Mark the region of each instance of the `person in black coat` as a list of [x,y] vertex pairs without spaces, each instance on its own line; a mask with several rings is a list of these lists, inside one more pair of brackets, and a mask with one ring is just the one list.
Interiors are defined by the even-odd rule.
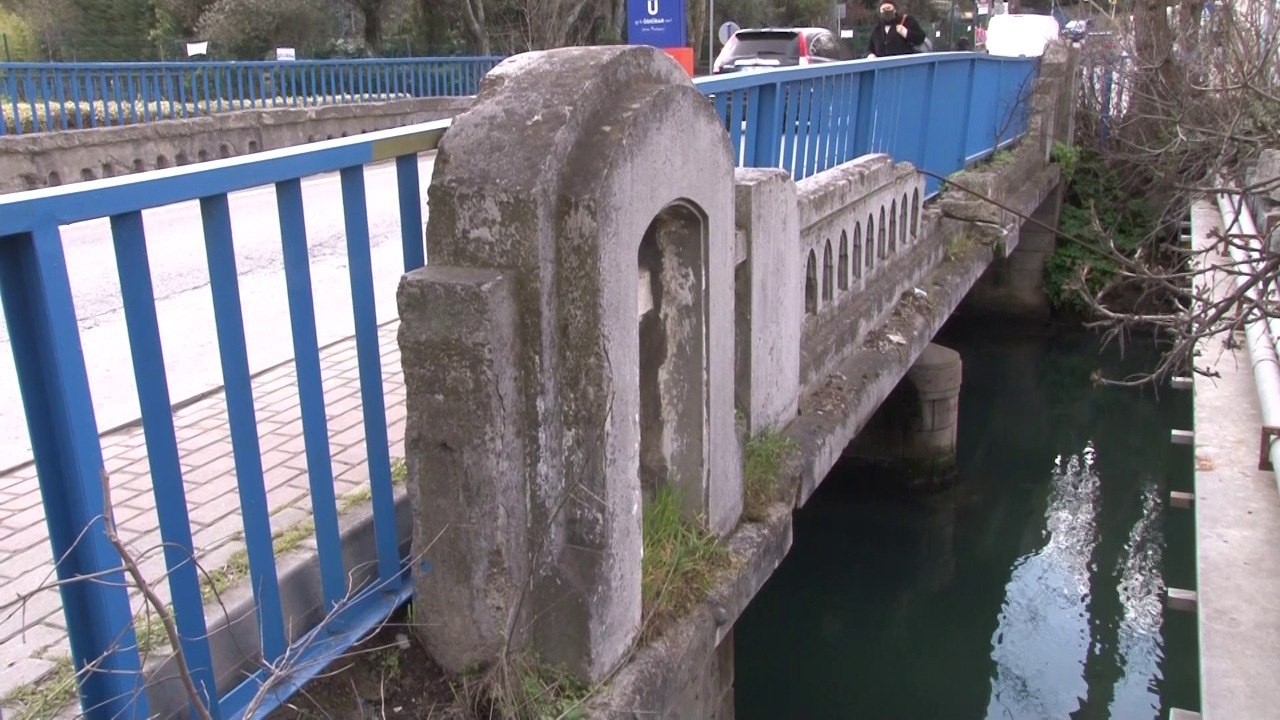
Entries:
[[919,23],[913,17],[899,13],[896,0],[883,0],[879,7],[879,24],[871,31],[867,58],[912,54],[916,51],[914,47],[924,42],[926,35]]

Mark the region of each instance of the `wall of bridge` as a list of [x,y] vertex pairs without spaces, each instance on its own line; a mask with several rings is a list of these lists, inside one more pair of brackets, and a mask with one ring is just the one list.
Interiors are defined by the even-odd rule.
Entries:
[[187,119],[20,135],[0,135],[0,193],[15,192],[191,164],[454,117],[472,104],[469,97],[434,97],[311,107],[289,107],[231,111]]
[[[475,104],[444,136],[431,188],[427,243],[432,265],[406,274],[400,289],[401,348],[408,393],[407,464],[415,514],[415,547],[432,569],[415,577],[418,600],[452,609],[448,616],[419,629],[429,651],[449,672],[486,664],[506,652],[533,652],[592,683],[612,677],[609,704],[672,717],[717,717],[731,708],[732,622],[789,547],[789,508],[804,501],[993,260],[1017,248],[1021,223],[1058,185],[1047,149],[1062,131],[1057,104],[1071,92],[1060,80],[1038,85],[1041,113],[1006,168],[962,175],[1015,213],[974,206],[970,196],[951,192],[926,208],[924,177],[911,166],[874,153],[795,182],[787,170],[734,169],[722,124],[670,58],[647,47],[563,49],[511,59],[490,73]],[[687,520],[724,539],[743,558],[732,582],[714,592],[709,606],[647,648],[634,650],[646,619],[640,593],[644,513],[664,486],[679,492]],[[778,496],[790,498],[764,526],[741,522],[746,440],[767,430],[790,436],[801,450]],[[518,146],[497,146],[491,138],[518,135]]]

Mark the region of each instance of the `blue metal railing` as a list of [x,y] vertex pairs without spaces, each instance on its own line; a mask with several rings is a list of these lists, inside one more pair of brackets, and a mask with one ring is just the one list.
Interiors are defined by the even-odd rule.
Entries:
[[[218,700],[176,439],[141,211],[188,200],[199,200],[244,530],[265,666],[285,656],[304,673],[289,680],[294,689],[407,599],[410,589],[399,552],[376,320],[363,170],[367,163],[396,158],[405,271],[424,265],[418,154],[434,148],[449,122],[444,121],[226,160],[65,187],[0,196],[0,288],[53,549],[75,665],[79,675],[82,704],[95,717],[147,717],[133,619],[119,557],[105,534],[102,456],[59,226],[93,218],[110,217],[123,303],[173,607],[185,655],[200,692],[210,699],[214,717],[236,717],[253,699],[267,676],[263,671]],[[275,185],[314,520],[326,612],[325,626],[290,645],[281,606],[246,346],[227,193],[266,184]],[[372,586],[348,598],[335,498],[300,179],[332,170],[340,173],[379,574]]]
[[[694,84],[711,98],[728,131],[740,167],[775,167],[789,170],[797,181],[868,153],[886,153],[899,161],[910,161],[918,167],[944,176],[958,170],[1015,141],[1025,132],[1029,115],[1031,86],[1037,72],[1037,58],[1006,58],[974,53],[931,53],[901,57],[833,63],[800,68],[736,74],[698,79]],[[928,195],[935,193],[939,182],[931,178],[925,183]]]
[[0,135],[141,123],[158,120],[181,119],[250,108],[301,107],[400,98],[474,95],[482,77],[502,59],[497,57],[438,58],[323,60],[273,62],[54,63],[0,63]]
[[[173,606],[187,662],[216,719],[239,716],[267,678],[267,669],[220,697],[216,689],[173,420],[141,212],[191,199],[199,201],[243,522],[265,667],[286,654],[301,671],[258,711],[268,710],[408,598],[411,587],[399,554],[376,323],[363,167],[395,157],[405,271],[425,264],[417,154],[434,148],[450,123],[444,121],[235,158],[0,197],[0,286],[58,574],[83,706],[96,717],[147,716],[127,587],[103,525],[102,454],[59,227],[82,220],[109,217]],[[1025,131],[1035,62],[956,53],[853,62],[697,80],[725,122],[741,166],[786,168],[801,179],[868,152],[883,152],[941,174],[951,173],[1013,141]],[[326,609],[333,610],[322,626],[290,645],[282,614],[248,362],[228,193],[265,185],[275,187],[321,579]],[[304,178],[336,170],[340,176],[378,559],[378,581],[352,598],[346,597],[300,182]]]

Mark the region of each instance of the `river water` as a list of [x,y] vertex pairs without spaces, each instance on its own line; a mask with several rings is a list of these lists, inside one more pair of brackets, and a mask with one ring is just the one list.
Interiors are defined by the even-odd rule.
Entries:
[[926,496],[892,492],[893,480],[846,465],[838,466],[796,518],[794,548],[735,628],[736,714],[739,720],[794,718],[978,719],[1163,719],[1171,707],[1198,709],[1194,619],[1162,609],[1165,586],[1194,587],[1192,513],[1167,507],[1168,491],[1191,489],[1191,450],[1169,444],[1169,430],[1191,427],[1189,394],[1168,389],[1158,393],[1094,387],[1089,375],[1100,367],[1113,376],[1140,369],[1154,357],[1150,344],[1100,353],[1097,339],[1083,333],[1034,333],[952,323],[938,340],[962,353],[964,368],[959,441],[960,483],[950,490]]

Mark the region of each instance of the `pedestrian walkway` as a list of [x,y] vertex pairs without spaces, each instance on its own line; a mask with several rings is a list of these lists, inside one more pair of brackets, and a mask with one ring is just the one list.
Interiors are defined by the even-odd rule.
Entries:
[[[0,474],[0,698],[54,671],[57,659],[69,655],[66,627],[58,591],[48,586],[56,579],[35,466],[29,464]],[[183,405],[174,416],[195,550],[205,572],[220,567],[245,547],[224,393],[219,390]],[[311,518],[310,498],[295,369],[292,361],[258,374],[252,382],[272,529],[277,533]],[[105,433],[101,439],[105,468],[110,480],[112,501],[120,535],[160,596],[169,601],[164,562],[142,426],[136,424]],[[349,496],[368,487],[367,459],[355,340],[351,337],[320,350],[336,495]],[[379,328],[383,381],[392,458],[403,457],[405,397],[396,336],[399,321],[392,321]],[[137,592],[132,599],[135,611],[143,609]]]

